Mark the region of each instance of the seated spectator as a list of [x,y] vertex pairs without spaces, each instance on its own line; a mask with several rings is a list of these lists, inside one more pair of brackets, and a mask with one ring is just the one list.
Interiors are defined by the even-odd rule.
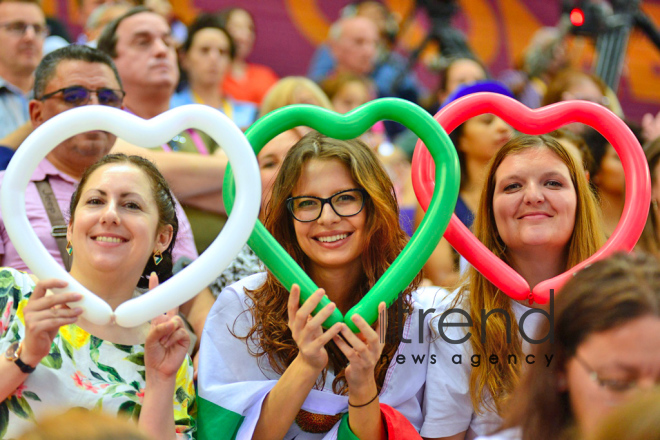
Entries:
[[181,66],[186,75],[187,85],[184,89],[173,96],[171,102],[171,107],[195,103],[208,105],[221,111],[243,130],[247,129],[257,117],[257,105],[244,101],[237,101],[220,90],[217,85],[222,82],[231,67],[231,63],[235,56],[236,47],[231,37],[221,24],[221,20],[216,15],[204,14],[198,16],[188,29],[187,37],[181,49],[180,57],[181,61]]
[[[195,400],[192,378],[192,361],[187,355],[190,339],[182,321],[173,310],[137,327],[125,328],[114,324],[96,325],[81,316],[83,310],[74,304],[83,297],[74,292],[46,295],[47,289],[66,289],[67,283],[59,279],[34,280],[29,274],[6,268],[1,271],[4,282],[0,348],[6,355],[0,365],[0,407],[5,418],[3,425],[7,438],[15,438],[46,414],[74,407],[101,410],[113,414],[124,414],[134,419],[146,434],[157,439],[192,438],[195,428],[193,415]],[[73,258],[70,275],[115,309],[121,304],[135,297],[138,288],[154,288],[172,275],[173,262],[172,249],[176,240],[178,225],[174,200],[164,179],[152,163],[138,156],[113,155],[105,157],[87,169],[70,201],[71,218],[66,229],[67,251]]]
[[[500,148],[489,163],[483,190],[474,224],[474,234],[494,255],[500,258],[523,278],[531,290],[540,283],[557,276],[591,256],[603,243],[599,213],[594,196],[587,183],[581,165],[555,140],[548,136],[519,135]],[[432,328],[437,336],[430,347],[429,355],[438,358],[438,364],[428,368],[426,389],[434,391],[425,393],[425,427],[420,434],[427,439],[466,438],[489,434],[500,425],[502,412],[513,399],[512,395],[518,384],[524,361],[531,349],[530,340],[522,335],[535,336],[549,305],[511,299],[474,268],[470,267],[460,286],[448,296],[442,307],[436,307]],[[464,326],[466,318],[452,312],[439,323],[444,311],[457,307],[468,313],[470,321]],[[523,313],[530,318],[522,321]]]
[[[376,1],[360,1],[349,5],[342,10],[339,20],[331,26],[328,42],[319,46],[310,62],[307,76],[319,83],[336,72],[344,71],[347,66],[352,73],[369,75],[376,83],[379,96],[396,96],[416,102],[421,88],[414,73],[401,71],[407,64],[405,58],[393,50],[393,45],[398,29],[398,23],[384,4]],[[369,20],[375,25],[376,33],[374,60],[362,58],[360,68],[358,59],[353,63],[345,58],[352,54],[358,56],[371,51],[373,33],[370,28],[360,31],[355,29],[366,22],[349,20],[358,17]],[[394,84],[401,74],[400,84]],[[357,46],[362,45],[362,51]]]
[[3,20],[0,24],[0,138],[4,138],[29,120],[28,105],[34,83],[34,72],[41,59],[44,40],[48,34],[45,17],[38,0],[5,0],[0,2],[0,16]]
[[[660,265],[656,259],[649,256],[619,254],[597,262],[578,272],[567,282],[555,299],[554,333],[546,320],[536,338],[541,342],[534,349],[535,363],[527,367],[519,386],[512,397],[503,426],[504,431],[489,438],[517,440],[594,439],[597,428],[613,414],[616,407],[631,401],[634,397],[660,383]],[[623,431],[622,437],[610,437],[632,439],[631,432]]]
[[[329,33],[328,44],[336,61],[335,69],[327,75],[317,78],[316,82],[322,82],[325,78],[345,72],[368,76],[375,82],[378,97],[398,97],[417,103],[421,87],[413,73],[406,73],[401,70],[407,65],[402,56],[393,51],[383,50],[380,57],[378,52],[382,39],[377,25],[372,19],[365,16],[357,15],[340,19],[332,25]],[[387,134],[392,137],[404,129],[401,125],[386,121]]]
[[221,91],[238,100],[247,101],[259,105],[268,91],[278,80],[278,75],[268,66],[248,62],[247,60],[254,47],[256,36],[255,20],[247,10],[239,7],[233,7],[222,11],[220,15],[226,28],[234,40],[236,47],[235,55],[229,72],[221,83]]

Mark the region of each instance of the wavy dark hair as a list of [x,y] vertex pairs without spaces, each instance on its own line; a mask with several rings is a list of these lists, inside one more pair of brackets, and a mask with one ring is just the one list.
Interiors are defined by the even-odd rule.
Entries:
[[[399,210],[392,182],[373,151],[360,140],[338,140],[313,132],[303,137],[288,153],[275,182],[271,199],[266,207],[265,226],[273,236],[307,273],[310,261],[298,244],[292,218],[286,206],[286,199],[290,197],[300,177],[304,164],[311,160],[337,160],[345,164],[355,182],[368,193],[364,209],[366,213],[366,246],[361,258],[365,273],[355,291],[351,306],[357,303],[386,271],[407,243],[408,237],[399,225]],[[254,324],[245,337],[237,336],[242,339],[255,341],[256,349],[250,349],[255,357],[265,357],[275,372],[282,374],[298,355],[298,348],[288,327],[287,304],[289,293],[269,270],[265,283],[257,289],[246,292],[253,302],[250,310]],[[399,344],[399,330],[396,318],[399,306],[412,310],[411,294],[420,285],[421,272],[402,293],[403,301],[393,302],[388,311],[387,341],[380,361],[374,369],[378,390],[382,387],[389,364],[388,360],[393,359]],[[348,391],[344,370],[349,362],[333,341],[325,345],[329,355],[329,365],[323,372],[315,386],[320,389],[325,385],[327,368],[331,368],[336,375],[332,385],[334,393],[344,394]]]
[[171,225],[173,229],[172,239],[168,247],[162,254],[163,259],[157,266],[154,262],[153,258],[149,258],[138,283],[137,288],[148,288],[149,277],[152,272],[156,272],[160,283],[164,282],[172,276],[173,263],[172,250],[175,244],[179,226],[176,211],[176,205],[167,182],[155,165],[147,159],[134,155],[128,156],[124,154],[108,154],[86,169],[71,199],[69,210],[70,214],[70,224],[74,222],[75,212],[86,183],[90,176],[100,168],[106,165],[123,164],[130,164],[141,170],[147,177],[151,184],[153,197],[158,208],[159,220],[159,227]]

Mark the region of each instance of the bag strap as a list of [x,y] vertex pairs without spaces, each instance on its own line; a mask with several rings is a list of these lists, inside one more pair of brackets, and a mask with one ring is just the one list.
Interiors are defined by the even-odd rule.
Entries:
[[35,182],[36,187],[46,211],[52,227],[51,234],[55,239],[57,244],[66,270],[69,271],[71,266],[71,258],[66,250],[67,242],[66,236],[67,234],[67,226],[47,176],[44,180]]

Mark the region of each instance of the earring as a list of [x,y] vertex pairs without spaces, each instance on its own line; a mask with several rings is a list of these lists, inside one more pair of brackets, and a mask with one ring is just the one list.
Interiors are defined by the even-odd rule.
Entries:
[[71,256],[73,252],[73,249],[71,241],[68,241],[65,249],[68,255]]
[[652,203],[653,209],[657,211],[658,209],[658,201],[654,199],[653,198]]
[[153,256],[153,260],[155,265],[159,265],[163,259],[162,254],[160,250],[155,250]]

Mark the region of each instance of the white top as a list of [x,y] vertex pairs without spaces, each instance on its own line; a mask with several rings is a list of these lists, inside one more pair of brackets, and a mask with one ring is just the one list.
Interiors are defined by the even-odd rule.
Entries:
[[[431,321],[431,330],[437,336],[429,350],[430,360],[424,402],[424,425],[420,434],[424,437],[434,438],[451,436],[466,431],[466,439],[470,440],[497,431],[502,421],[498,414],[483,408],[481,414],[477,415],[472,406],[469,391],[469,379],[472,368],[477,368],[490,360],[474,358],[470,341],[455,344],[445,341],[439,334],[438,325],[439,319],[443,312],[449,309],[458,291],[446,295]],[[523,313],[533,310],[526,318],[523,327],[528,338],[534,338],[539,326],[547,317],[538,311],[510,300],[518,324]],[[449,339],[457,341],[466,336],[469,329],[468,327],[443,327],[443,333]],[[547,362],[528,356],[531,352],[531,345],[523,340],[523,359],[515,359],[519,363]],[[466,319],[457,312],[452,312],[445,319],[444,323],[466,323]],[[460,307],[469,314],[469,306]],[[498,359],[498,362],[514,361],[508,359]]]
[[[259,273],[246,278],[224,289],[209,313],[201,340],[199,370],[199,396],[209,411],[200,412],[198,423],[205,426],[235,420],[234,439],[251,439],[260,414],[262,402],[280,377],[271,367],[265,358],[258,359],[251,355],[247,344],[233,335],[246,335],[253,322],[250,312],[251,300],[245,293],[245,289],[254,290],[265,282],[265,273]],[[393,407],[406,417],[418,431],[424,426],[422,407],[425,381],[428,368],[428,352],[431,338],[429,321],[432,315],[418,312],[430,309],[439,289],[434,287],[417,290],[413,295],[414,310],[403,325],[403,338],[411,341],[401,343],[389,367],[379,398],[380,402]],[[323,390],[312,389],[301,408],[315,414],[331,415],[345,413],[347,409],[348,396],[334,394],[332,390],[333,375],[328,373]],[[315,434],[303,431],[295,421],[283,439],[310,440],[334,440],[337,436],[338,422],[328,432]],[[256,349],[254,341],[249,340],[249,349]]]

